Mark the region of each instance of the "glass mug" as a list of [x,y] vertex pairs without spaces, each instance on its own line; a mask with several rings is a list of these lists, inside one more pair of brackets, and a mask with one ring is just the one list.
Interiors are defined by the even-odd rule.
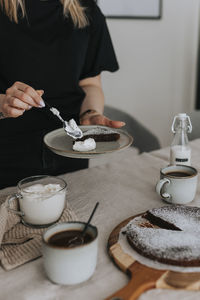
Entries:
[[[37,227],[46,227],[56,222],[60,217],[65,207],[65,201],[66,197],[67,185],[63,179],[51,176],[40,175],[26,178],[20,181],[17,186],[18,190],[16,194],[10,196],[8,200],[8,209],[9,211],[18,215],[22,217],[22,222],[26,225]],[[15,210],[11,208],[11,203],[18,198],[19,206],[20,210]]]

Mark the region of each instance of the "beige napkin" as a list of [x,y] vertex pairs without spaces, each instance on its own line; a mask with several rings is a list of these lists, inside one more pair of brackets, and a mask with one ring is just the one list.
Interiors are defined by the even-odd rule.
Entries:
[[[46,228],[38,229],[25,226],[20,222],[20,217],[11,212],[7,211],[8,199],[7,195],[1,195],[0,198],[0,260],[2,265],[5,270],[10,270],[39,257],[42,255],[41,250],[42,239],[42,235]],[[76,216],[70,208],[66,208],[63,213],[58,223],[63,222],[77,220]],[[18,209],[17,200],[12,202],[11,207],[13,209]]]

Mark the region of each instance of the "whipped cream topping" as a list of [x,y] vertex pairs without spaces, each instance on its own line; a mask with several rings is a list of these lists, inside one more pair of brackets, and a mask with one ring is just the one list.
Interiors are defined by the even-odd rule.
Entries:
[[90,138],[88,139],[87,139],[84,141],[78,141],[74,143],[73,148],[74,151],[78,151],[81,152],[86,151],[90,151],[96,149],[96,143],[94,139]]
[[54,193],[55,193],[61,190],[63,188],[59,185],[61,184],[45,184],[47,185],[40,184],[36,184],[29,187],[28,187],[22,191],[22,195],[24,193],[28,193],[28,199],[38,198],[38,197],[40,194],[42,198],[45,197],[45,198],[51,196],[53,192]]

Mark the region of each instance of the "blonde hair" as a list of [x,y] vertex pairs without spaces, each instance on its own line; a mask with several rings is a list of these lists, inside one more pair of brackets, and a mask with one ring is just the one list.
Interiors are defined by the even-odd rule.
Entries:
[[[73,22],[75,27],[82,28],[88,25],[88,21],[87,17],[85,13],[85,8],[81,6],[79,0],[60,0],[63,6],[63,14],[66,16],[70,16]],[[25,5],[25,0],[0,0],[0,6],[4,9],[7,16],[8,16],[10,20],[15,22],[18,23],[18,10],[20,7],[22,14],[24,18],[26,14]]]

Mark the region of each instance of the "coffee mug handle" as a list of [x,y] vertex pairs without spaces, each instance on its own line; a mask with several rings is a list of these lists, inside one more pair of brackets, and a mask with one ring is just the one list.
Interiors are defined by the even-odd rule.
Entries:
[[16,199],[22,198],[20,197],[22,196],[18,194],[15,194],[11,195],[8,199],[8,204],[7,208],[9,212],[15,213],[17,215],[22,216],[26,215],[21,211],[18,211],[10,208],[11,203]]
[[167,193],[164,193],[162,192],[163,188],[165,185],[170,183],[170,180],[166,178],[165,178],[163,179],[162,179],[157,183],[156,188],[156,192],[157,192],[159,196],[161,196],[162,199],[169,201],[169,200],[171,197],[171,195]]

